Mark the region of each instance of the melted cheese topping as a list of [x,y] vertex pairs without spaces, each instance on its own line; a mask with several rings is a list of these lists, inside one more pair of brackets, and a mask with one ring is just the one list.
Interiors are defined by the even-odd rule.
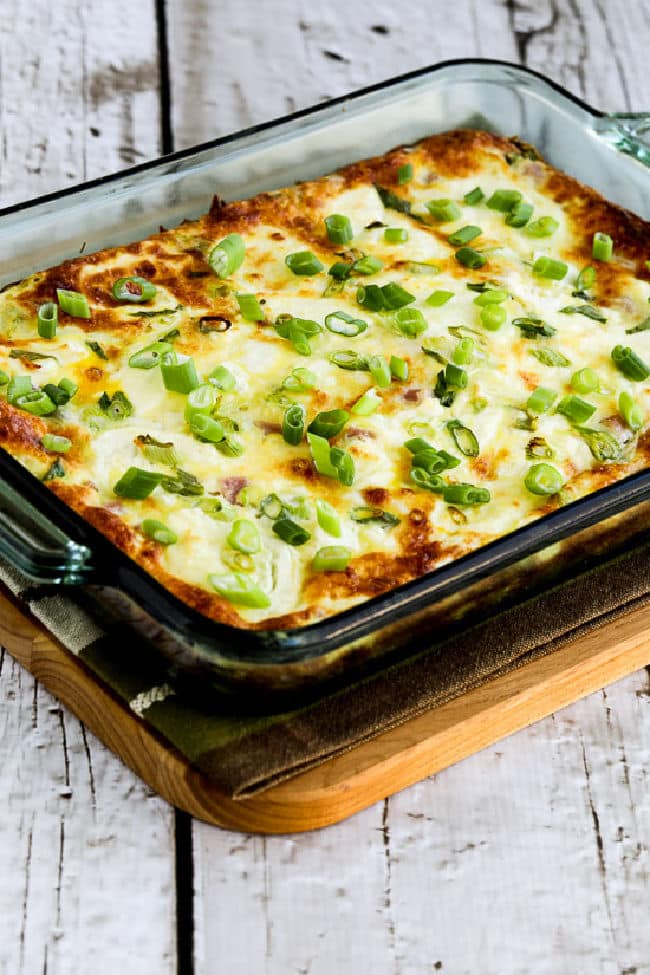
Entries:
[[[208,217],[133,245],[78,259],[7,289],[0,297],[0,367],[11,377],[28,374],[39,389],[66,376],[80,386],[77,395],[50,415],[39,419],[5,403],[0,433],[3,445],[171,588],[212,616],[244,626],[292,625],[332,613],[435,567],[643,464],[639,430],[631,430],[619,413],[619,394],[630,392],[645,418],[650,407],[649,383],[634,381],[617,369],[610,354],[616,345],[631,346],[642,360],[650,361],[650,330],[628,334],[647,314],[650,286],[636,262],[617,250],[607,266],[590,259],[591,236],[578,233],[575,201],[596,196],[571,183],[571,204],[549,185],[559,174],[517,152],[513,161],[498,140],[480,134],[469,161],[437,166],[435,140],[338,175],[242,204],[218,205]],[[219,393],[214,415],[228,418],[241,452],[234,457],[192,435],[185,416],[186,395],[166,390],[160,368],[132,368],[129,358],[152,342],[167,337],[179,356],[192,356],[202,382],[220,365],[235,377],[235,389]],[[330,444],[346,451],[355,463],[351,485],[317,472],[308,443],[286,444],[280,431],[285,410],[292,402],[304,405],[308,423],[321,411],[350,408],[373,387],[380,403],[372,415],[354,414]],[[441,472],[444,484],[470,484],[490,492],[487,504],[450,504],[441,488],[428,491],[411,478],[412,455],[404,445],[414,435],[455,456],[458,465]],[[197,493],[178,493],[161,483],[143,501],[117,497],[114,487],[130,466],[174,477],[179,472],[149,459],[137,438],[173,443],[177,467],[198,481]],[[396,282],[408,291],[427,328],[415,338],[404,334],[394,310],[370,311],[358,304],[358,287]],[[506,214],[485,204],[496,190],[518,190],[534,208],[532,220],[551,216],[558,226],[550,237],[535,237],[506,223]],[[88,321],[61,314],[55,340],[39,339],[35,319],[40,303],[54,298],[58,286],[85,294],[92,313]],[[408,364],[408,377],[377,388],[370,371],[339,369],[330,355],[350,349],[363,359],[399,357]],[[268,606],[250,609],[216,595],[209,579],[236,571],[268,598]],[[225,281],[213,274],[205,257],[229,231],[243,235],[246,259]],[[434,391],[462,336],[474,340],[472,359],[462,365],[468,383],[447,401]],[[125,275],[141,275],[156,284],[156,296],[146,304],[120,303],[111,298],[112,282]],[[310,338],[311,356],[303,355],[273,327],[281,316],[314,321],[321,330]],[[469,245],[487,258],[484,266],[472,271],[459,262],[447,236],[470,224],[481,229]],[[543,459],[561,474],[562,492],[551,497],[531,493],[524,484],[531,467]],[[504,324],[494,332],[482,326],[479,286],[506,290]],[[272,495],[307,536],[302,545],[291,545],[274,531],[275,520],[264,512]],[[260,535],[259,551],[242,557],[228,541],[235,520],[253,521]],[[311,566],[317,551],[331,544],[349,549],[350,562],[345,572],[319,573]],[[579,395],[596,409],[588,421],[579,425],[554,408],[567,395]],[[333,213],[349,217],[354,237],[345,246],[328,242],[323,219]],[[325,317],[340,310],[368,326],[353,339],[330,332]],[[318,256],[325,269],[311,276],[293,274],[284,257],[307,250]],[[620,450],[606,462],[593,451],[581,425],[613,436]],[[556,393],[555,406],[540,416],[526,409],[529,395],[540,384]],[[317,521],[315,500],[327,501],[338,513],[341,534],[334,538]],[[177,536],[175,544],[161,545],[142,535],[143,520],[158,519]],[[457,201],[461,216],[445,223],[434,220],[425,204],[438,198]],[[563,261],[568,269],[561,281],[542,278],[532,270],[540,255]],[[68,436],[74,445],[58,462],[39,443],[46,432]],[[121,390],[133,408],[129,416],[113,420],[99,401]],[[262,323],[243,320],[236,294],[255,294],[264,311]],[[571,377],[586,366],[598,373],[598,390],[576,394]],[[478,442],[477,456],[460,451],[450,420],[470,429]],[[282,384],[299,366],[313,373],[313,387],[298,393]],[[577,274],[586,263],[598,273],[588,298],[575,295]],[[368,277],[351,266],[363,254],[378,258],[382,269]],[[523,318],[550,326],[549,335],[531,335],[512,323]],[[350,264],[349,276],[340,282],[327,273],[335,260]],[[220,315],[231,325],[224,331],[208,331],[203,317]],[[411,207],[404,213],[372,184],[377,181]],[[409,239],[395,244],[385,240],[384,228],[403,228]],[[407,161],[414,167],[412,180],[400,185],[396,171]],[[426,301],[433,291],[450,291],[453,296],[441,306]],[[471,206],[463,197],[478,184],[485,197]],[[357,521],[359,507],[376,509],[374,521]],[[605,322],[585,316],[584,307],[596,308]]]

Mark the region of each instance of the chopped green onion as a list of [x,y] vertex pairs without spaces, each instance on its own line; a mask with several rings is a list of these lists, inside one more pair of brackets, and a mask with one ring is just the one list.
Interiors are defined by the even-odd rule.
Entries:
[[467,225],[450,234],[447,239],[452,246],[460,246],[469,243],[482,234],[482,230],[480,227],[472,225]]
[[223,575],[209,574],[208,580],[217,593],[225,599],[234,604],[243,606],[247,608],[262,609],[270,606],[271,602],[268,596],[260,589],[245,575],[239,572]]
[[72,448],[72,441],[67,437],[47,433],[42,437],[41,442],[44,449],[51,452],[60,453],[66,453]]
[[178,539],[176,534],[167,526],[161,521],[154,519],[145,519],[141,525],[141,529],[146,536],[161,544],[166,545],[175,544]]
[[405,307],[396,311],[394,318],[395,325],[400,333],[405,336],[411,338],[415,338],[427,330],[428,324],[422,313],[419,309]]
[[166,389],[184,394],[187,394],[200,385],[194,361],[191,357],[180,357],[174,352],[170,352],[163,355],[161,361],[161,370],[163,382]]
[[429,201],[425,204],[426,208],[434,219],[439,222],[449,222],[459,219],[461,215],[461,210],[457,203],[449,199],[438,199]]
[[448,408],[453,404],[456,394],[447,381],[445,374],[445,370],[440,370],[437,375],[433,393],[435,397],[439,399],[442,406]]
[[330,571],[341,572],[345,570],[351,558],[351,550],[342,546],[325,546],[318,551],[315,555],[312,562],[312,569],[315,571]]
[[351,221],[347,216],[339,214],[333,214],[325,218],[326,233],[330,241],[337,244],[345,244],[352,240],[353,236],[353,231]]
[[196,412],[191,415],[188,421],[191,432],[199,439],[206,442],[216,444],[220,443],[225,437],[225,433],[223,425],[217,420],[203,413]]
[[162,488],[169,493],[177,494],[181,496],[201,496],[204,492],[204,488],[198,479],[192,474],[177,467],[174,476],[163,476],[161,483]]
[[572,423],[581,424],[590,418],[596,410],[596,407],[582,399],[573,395],[568,395],[561,400],[557,407],[557,412],[567,417]]
[[72,380],[66,377],[65,377],[60,380],[58,384],[59,388],[67,394],[69,399],[71,399],[77,393],[79,388],[77,384]]
[[56,336],[58,319],[58,307],[56,303],[52,302],[47,302],[39,306],[38,313],[38,333],[41,338],[47,339],[51,339]]
[[78,292],[62,289],[57,289],[57,300],[60,308],[72,317],[86,319],[90,319],[91,313],[86,297]]
[[611,357],[614,364],[617,369],[630,380],[638,382],[646,380],[650,375],[650,367],[628,346],[616,345],[611,353]]
[[461,484],[445,485],[442,490],[443,500],[449,504],[458,505],[471,505],[484,504],[489,502],[491,498],[489,490],[469,484],[459,483]]
[[452,363],[448,363],[445,369],[445,379],[448,386],[460,389],[466,388],[468,383],[468,376],[465,370]]
[[564,483],[564,479],[561,473],[552,465],[545,463],[539,463],[531,466],[526,475],[524,482],[525,486],[530,493],[540,496],[552,495],[558,493],[561,489]]
[[356,506],[350,512],[350,518],[357,523],[364,524],[375,522],[379,523],[386,527],[396,527],[400,522],[400,518],[392,513],[375,506]]
[[507,300],[509,294],[506,290],[487,287],[488,288],[477,295],[473,303],[480,307],[496,304],[500,304]]
[[302,251],[289,254],[285,257],[285,264],[295,275],[308,276],[312,276],[321,272],[324,268],[322,262],[310,251]]
[[386,242],[393,243],[403,243],[409,240],[409,234],[407,230],[403,228],[386,228],[384,231],[384,238]]
[[488,262],[484,255],[470,247],[461,247],[455,254],[456,261],[464,266],[473,269],[477,269],[482,267]]
[[340,350],[330,354],[328,358],[330,362],[340,368],[351,371],[368,371],[369,367],[368,358],[362,355],[353,350]]
[[399,309],[415,301],[415,296],[410,293],[403,288],[397,282],[391,282],[381,287],[381,291],[384,307],[390,310],[394,310]]
[[11,405],[15,405],[18,398],[23,396],[33,391],[32,381],[29,376],[13,376],[9,382],[7,390],[7,400]]
[[337,261],[329,268],[328,273],[339,282],[344,280],[349,277],[351,271],[352,265],[351,263],[341,261]]
[[290,316],[280,316],[276,321],[274,326],[277,333],[282,337],[288,339],[299,354],[306,356],[311,355],[312,351],[309,343],[309,339],[322,331],[321,327],[316,321],[305,319],[294,318]]
[[49,415],[55,412],[57,407],[44,390],[33,390],[15,398],[13,404],[24,411],[36,416],[42,416]]
[[587,367],[575,372],[571,378],[570,383],[573,389],[579,393],[586,394],[598,390],[600,385],[599,377],[593,369]]
[[124,392],[118,389],[112,396],[105,392],[99,397],[98,405],[101,411],[110,419],[116,421],[121,421],[133,414],[133,406]]
[[589,300],[586,296],[589,291],[593,286],[595,282],[597,274],[596,269],[591,266],[585,266],[579,273],[575,282],[575,290],[571,294],[575,297],[580,297]]
[[454,292],[442,290],[436,290],[429,295],[425,300],[425,304],[426,304],[432,307],[440,307],[448,302],[454,296]]
[[398,167],[397,172],[397,181],[398,185],[402,185],[411,181],[413,177],[413,167],[411,163],[407,163]]
[[605,315],[600,310],[589,304],[583,304],[585,305],[571,306],[566,306],[558,310],[562,313],[567,314],[580,314],[590,319],[602,323],[606,323],[607,319]]
[[383,292],[382,288],[376,285],[371,284],[369,285],[361,286],[357,289],[356,296],[357,303],[362,307],[370,311],[381,311],[385,306]]
[[106,353],[101,344],[95,341],[86,341],[86,345],[101,359],[108,362],[108,357]]
[[422,468],[415,467],[410,470],[409,477],[417,486],[426,490],[439,494],[443,491],[445,484],[443,478],[438,474],[430,474]]
[[52,360],[58,362],[57,357],[52,355],[19,348],[12,348],[9,354],[10,358],[32,363],[47,360]]
[[194,389],[189,392],[185,407],[185,418],[189,421],[194,414],[204,414],[209,415],[217,404],[218,395],[214,386],[210,383],[202,383]]
[[236,387],[236,378],[225,365],[218,365],[209,375],[210,383],[225,392],[232,392]]
[[[67,404],[79,388],[73,382],[74,392],[71,392],[68,385],[71,381],[61,380],[59,384],[48,383],[43,386],[43,390],[57,406],[61,406]],[[64,387],[64,381],[66,384]]]
[[261,546],[259,532],[255,523],[247,519],[238,519],[233,522],[231,530],[226,539],[229,545],[237,551],[249,554],[253,554],[259,551]]
[[355,469],[352,457],[348,452],[338,448],[330,447],[328,440],[313,433],[308,433],[307,436],[315,466],[320,474],[336,478],[346,486],[350,486],[353,482],[355,474]]
[[178,460],[173,442],[165,442],[159,441],[149,435],[139,435],[135,441],[136,445],[141,449],[144,456],[148,461],[157,465],[162,465],[174,468],[177,466]]
[[551,337],[556,334],[557,330],[540,319],[528,317],[521,317],[512,320],[512,324],[520,330],[523,337],[530,339],[538,337]]
[[535,357],[543,364],[549,367],[566,367],[571,364],[570,360],[557,350],[544,348],[529,349],[529,354]]
[[503,325],[506,320],[507,314],[505,308],[498,304],[488,304],[481,308],[480,316],[481,322],[484,328],[489,331],[496,331]]
[[594,259],[604,262],[610,261],[613,255],[613,241],[610,235],[601,232],[597,232],[593,234],[592,251],[592,255]]
[[537,414],[542,414],[547,412],[557,398],[557,393],[549,388],[539,386],[529,395],[526,405],[527,411]]
[[389,363],[391,374],[395,379],[402,381],[407,381],[409,374],[409,367],[408,363],[405,359],[392,355],[391,355]]
[[543,437],[536,436],[532,438],[528,443],[526,447],[526,459],[530,460],[545,459],[553,459],[555,453]]
[[478,439],[471,429],[463,425],[460,421],[455,419],[447,423],[447,427],[458,449],[463,455],[468,456],[475,457],[479,455],[480,449]]
[[292,370],[291,374],[284,379],[282,383],[282,387],[296,393],[306,392],[312,389],[316,386],[318,379],[316,375],[308,369],[303,367],[297,367]]
[[592,454],[596,460],[606,462],[619,460],[622,452],[622,447],[618,440],[608,431],[589,428],[580,426],[575,429],[587,444]]
[[506,213],[510,212],[516,204],[522,200],[522,195],[519,191],[510,189],[495,190],[487,201],[486,206],[491,209]]
[[529,236],[535,238],[543,238],[551,236],[559,228],[559,223],[553,218],[549,216],[544,216],[527,224],[524,231]]
[[410,261],[407,266],[407,270],[412,274],[427,274],[431,275],[440,273],[441,267],[433,262],[415,261]]
[[533,205],[523,200],[516,203],[507,215],[505,221],[506,225],[517,228],[524,227],[530,219],[533,213]]
[[219,278],[225,278],[229,276],[241,266],[244,260],[246,247],[243,238],[237,233],[230,233],[212,248],[207,257],[209,266]]
[[136,500],[142,500],[148,497],[164,478],[162,474],[130,466],[113,488],[114,493],[118,496]]
[[391,382],[391,373],[389,365],[384,357],[377,355],[373,355],[368,358],[368,368],[376,384],[381,388],[386,388],[390,386]]
[[148,301],[154,298],[157,292],[157,288],[148,280],[142,277],[123,277],[116,280],[112,287],[112,294],[116,301],[125,301],[137,303]]
[[462,338],[455,347],[452,354],[453,362],[458,365],[465,365],[470,363],[473,356],[475,344],[472,338]]
[[265,317],[264,312],[255,294],[237,293],[235,296],[237,300],[242,317],[247,321],[263,321]]
[[533,273],[541,277],[559,281],[564,279],[568,270],[568,265],[561,261],[544,256],[538,257],[533,266]]
[[282,435],[284,439],[288,444],[295,445],[299,444],[303,437],[305,428],[305,411],[304,407],[298,404],[292,404],[285,412],[282,424]]
[[644,422],[644,414],[642,409],[629,392],[624,391],[619,394],[618,403],[619,411],[630,429],[635,432],[642,427]]
[[42,478],[42,482],[48,482],[57,478],[66,476],[66,471],[59,458],[57,458],[51,465]]
[[291,519],[284,515],[274,522],[272,529],[276,535],[288,544],[295,546],[301,546],[311,539],[311,533]]
[[312,434],[329,439],[336,436],[343,428],[348,421],[351,415],[346,411],[341,409],[319,412],[309,425],[308,430]]
[[10,377],[4,370],[0,369],[0,387],[5,386],[10,382]]
[[339,518],[335,509],[328,502],[318,499],[316,502],[316,513],[319,526],[326,532],[334,537],[340,537],[341,533],[341,527]]
[[377,258],[371,255],[367,255],[354,262],[351,269],[351,273],[366,275],[372,275],[379,272],[383,266],[382,262]]
[[340,334],[349,337],[355,337],[365,331],[369,325],[363,320],[358,318],[354,318],[344,311],[338,311],[327,315],[325,318],[325,327],[331,332],[335,334]]
[[370,388],[357,400],[351,408],[351,413],[360,416],[368,416],[375,412],[382,401],[380,397],[374,388]]
[[471,205],[476,205],[480,203],[485,199],[485,195],[481,188],[477,186],[473,189],[464,195],[463,199],[466,204]]
[[170,343],[158,341],[147,346],[135,353],[129,358],[128,363],[131,368],[144,369],[151,369],[161,363],[163,355],[173,352],[173,347]]
[[650,330],[650,316],[648,316],[640,323],[632,328],[626,329],[626,334],[633,334],[648,331]]

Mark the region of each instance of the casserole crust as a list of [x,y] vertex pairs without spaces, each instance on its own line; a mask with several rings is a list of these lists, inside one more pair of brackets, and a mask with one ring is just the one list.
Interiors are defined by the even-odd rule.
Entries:
[[[207,216],[136,243],[76,258],[10,287],[0,295],[0,368],[7,374],[0,403],[0,444],[177,596],[209,618],[240,627],[279,629],[301,626],[407,582],[563,504],[646,466],[650,346],[650,234],[646,223],[541,161],[529,146],[484,132],[458,131],[438,135],[308,183],[231,204],[216,199]],[[38,310],[62,289],[86,297],[89,318],[59,310],[55,337],[39,336]],[[155,295],[142,302],[112,294],[117,279],[136,277],[155,285]],[[223,276],[219,243],[238,234],[246,248],[243,261]],[[154,476],[147,497],[131,498],[121,479],[131,467]],[[193,361],[197,378],[179,392],[174,375],[187,375]],[[613,255],[595,245],[594,234],[613,238]],[[293,408],[302,425],[293,435],[284,416]],[[65,378],[79,388],[68,397],[55,391]]]

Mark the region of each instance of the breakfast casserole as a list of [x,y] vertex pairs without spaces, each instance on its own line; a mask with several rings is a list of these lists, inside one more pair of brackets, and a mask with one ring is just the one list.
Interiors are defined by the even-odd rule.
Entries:
[[414,579],[565,504],[646,466],[650,364],[650,233],[645,222],[543,162],[527,144],[480,131],[458,130],[437,135],[312,181],[233,203],[216,198],[207,215],[137,242],[74,258],[6,288],[0,296],[0,444],[54,492],[185,603],[212,620],[251,629],[288,629],[316,621]]

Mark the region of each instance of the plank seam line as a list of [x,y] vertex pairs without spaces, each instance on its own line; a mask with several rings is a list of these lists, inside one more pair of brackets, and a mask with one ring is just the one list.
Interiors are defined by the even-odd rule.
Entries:
[[195,975],[194,959],[194,872],[193,859],[192,816],[176,807],[174,813],[175,869],[176,905],[177,965],[177,975]]
[[170,75],[170,65],[168,35],[168,26],[166,0],[155,0],[155,10],[157,34],[159,82],[160,120],[160,149],[162,154],[166,155],[174,151],[174,138],[172,124],[172,101]]

